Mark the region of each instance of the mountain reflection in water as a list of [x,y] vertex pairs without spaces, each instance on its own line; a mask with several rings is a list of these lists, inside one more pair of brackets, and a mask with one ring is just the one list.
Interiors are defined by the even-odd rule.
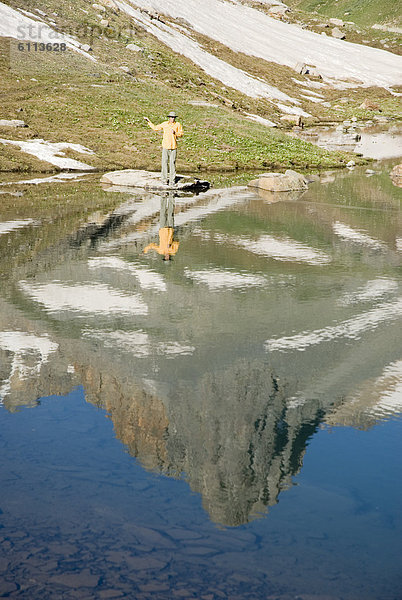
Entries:
[[210,191],[193,197],[160,196],[150,193],[106,194],[105,206],[88,219],[80,212],[32,216],[41,191],[32,192],[31,204],[22,202],[17,217],[7,205],[1,208],[3,226],[1,230],[0,396],[9,412],[34,404],[39,397],[65,393],[77,384],[84,386],[87,401],[108,411],[117,437],[146,469],[177,478],[182,477],[202,496],[203,505],[213,522],[236,527],[266,512],[301,469],[309,439],[322,423],[365,428],[402,411],[400,336],[397,329],[401,315],[401,211],[395,188],[381,175],[368,179],[359,174],[340,174],[327,184],[315,184],[299,197],[283,194],[278,202],[241,187]]

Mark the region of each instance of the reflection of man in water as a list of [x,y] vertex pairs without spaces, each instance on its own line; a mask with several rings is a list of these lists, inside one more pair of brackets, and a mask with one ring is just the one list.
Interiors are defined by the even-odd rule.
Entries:
[[155,250],[158,254],[163,255],[165,261],[170,260],[171,256],[176,254],[178,250],[180,242],[173,240],[174,232],[174,207],[175,205],[173,192],[165,195],[161,199],[160,219],[159,240],[159,245],[152,243],[144,248],[144,253],[146,253],[150,250]]

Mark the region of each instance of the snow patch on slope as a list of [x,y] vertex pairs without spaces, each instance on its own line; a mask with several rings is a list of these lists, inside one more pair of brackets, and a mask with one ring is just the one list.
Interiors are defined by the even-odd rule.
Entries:
[[60,43],[64,42],[68,47],[96,63],[96,59],[80,48],[80,43],[69,35],[57,32],[36,16],[35,20],[24,14],[20,13],[28,11],[18,11],[0,2],[0,37],[9,37],[20,40],[42,43]]
[[245,113],[247,119],[254,121],[268,127],[277,127],[277,125],[273,122],[267,119],[251,113]]
[[[402,58],[387,51],[339,40],[303,29],[299,26],[282,22],[272,18],[262,12],[238,3],[235,4],[219,0],[205,0],[200,4],[199,0],[133,0],[133,4],[147,10],[156,11],[174,18],[182,18],[189,22],[194,30],[220,42],[236,52],[242,52],[272,62],[294,68],[297,63],[302,62],[315,66],[327,81],[351,79],[359,81],[365,86],[374,85],[386,87],[402,83]],[[118,3],[123,8],[126,3]]]
[[63,156],[57,156],[57,154],[63,154],[63,150],[67,149],[86,154],[94,154],[93,151],[79,144],[67,143],[53,143],[39,138],[27,141],[11,140],[0,138],[0,143],[18,146],[21,150],[36,157],[41,160],[48,162],[63,169],[84,170],[91,170],[95,168],[84,163],[71,158],[67,158]]
[[30,184],[37,185],[41,183],[65,182],[71,180],[82,181],[85,175],[78,173],[57,173],[59,174],[47,177],[43,177],[25,180],[20,180],[5,182],[1,182],[0,186],[7,185],[21,185]]
[[[225,85],[254,98],[264,97],[269,99],[285,101],[295,104],[300,104],[298,100],[289,96],[285,93],[261,80],[251,76],[244,71],[231,65],[202,49],[199,44],[180,31],[159,21],[152,20],[145,14],[131,7],[126,1],[117,2],[120,9],[128,14],[140,25],[177,53],[184,55],[204,70],[210,76],[220,81]],[[304,116],[311,116],[301,109],[283,105],[279,107],[285,112],[291,114],[300,114]]]

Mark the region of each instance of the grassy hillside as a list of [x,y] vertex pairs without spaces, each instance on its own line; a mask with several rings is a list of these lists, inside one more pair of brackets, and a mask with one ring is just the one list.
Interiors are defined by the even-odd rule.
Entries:
[[300,0],[289,0],[287,4],[298,8],[307,12],[317,12],[322,15],[330,17],[335,17],[354,22],[362,26],[370,26],[376,23],[401,26],[402,20],[401,5],[400,0]]
[[[67,155],[88,163],[99,169],[132,168],[159,169],[161,139],[146,126],[142,116],[146,115],[156,122],[162,121],[169,110],[175,109],[185,129],[185,135],[180,145],[178,168],[183,171],[251,169],[333,167],[344,165],[350,158],[347,154],[327,152],[307,142],[288,137],[284,133],[247,120],[243,113],[250,112],[279,122],[280,110],[266,99],[253,99],[222,85],[181,55],[176,54],[150,35],[134,26],[126,14],[107,8],[101,15],[108,20],[108,26],[100,27],[99,11],[85,0],[76,0],[73,5],[65,0],[24,0],[24,9],[45,11],[56,21],[58,30],[68,32],[81,42],[90,44],[97,62],[93,62],[72,51],[57,55],[50,52],[18,52],[16,40],[0,38],[0,119],[23,119],[29,127],[23,129],[0,128],[0,138],[25,140],[39,137],[49,141],[80,143],[93,150],[96,156],[84,156],[68,150]],[[279,87],[293,96],[299,96],[304,91],[292,81],[295,72],[290,69],[234,53],[215,43],[213,50],[217,56]],[[354,90],[348,103],[336,104],[347,93],[343,90],[325,90],[326,97],[336,108],[327,107],[304,100],[306,108],[320,122],[340,120],[354,116],[372,118],[373,114],[357,109],[365,96],[378,92],[360,89]],[[36,170],[44,171],[57,169],[8,145],[0,144],[0,171]],[[395,97],[380,90],[382,114],[394,114]],[[133,52],[125,46],[133,42],[142,48],[140,52]],[[10,0],[9,4],[16,7],[23,5],[17,0]]]
[[[308,143],[288,137],[283,133],[246,120],[238,111],[219,105],[207,107],[190,104],[191,99],[205,99],[179,82],[180,65],[177,66],[178,81],[174,87],[156,78],[135,78],[108,67],[108,72],[72,53],[67,58],[74,64],[62,63],[67,72],[61,70],[57,57],[44,56],[41,63],[38,58],[31,69],[26,63],[18,74],[2,69],[1,118],[23,118],[29,127],[21,129],[0,128],[0,137],[10,139],[30,139],[37,137],[52,141],[68,141],[82,144],[95,151],[96,156],[85,156],[69,151],[69,156],[86,162],[100,169],[133,168],[159,169],[161,137],[147,127],[143,118],[145,114],[156,122],[164,120],[167,112],[173,108],[177,111],[185,129],[185,135],[180,145],[178,168],[185,171],[248,169],[275,167],[339,166],[348,160],[344,154],[327,152]],[[12,147],[0,145],[0,170],[49,170],[49,165],[26,155]]]

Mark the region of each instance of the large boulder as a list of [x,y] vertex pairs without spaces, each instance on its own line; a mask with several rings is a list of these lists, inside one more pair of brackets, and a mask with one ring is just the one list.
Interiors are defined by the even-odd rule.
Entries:
[[344,24],[343,20],[336,18],[330,18],[328,22],[337,27],[341,27],[345,25]]
[[304,75],[308,73],[308,66],[305,64],[307,63],[299,62],[297,63],[296,64],[295,69],[297,73]]
[[380,108],[379,104],[374,101],[371,100],[366,98],[363,102],[359,107],[361,109],[376,111],[380,110]]
[[310,78],[313,78],[322,79],[322,76],[320,72],[314,67],[308,67],[308,74]]
[[295,64],[295,69],[299,74],[304,75],[308,75],[311,77],[322,79],[322,77],[321,73],[317,70],[316,66],[309,65],[305,63],[299,62]]
[[399,163],[401,164],[395,166],[392,170],[390,175],[392,181],[395,186],[400,187],[402,188],[402,163]]
[[143,48],[134,43],[129,43],[131,44],[126,45],[126,49],[135,52],[143,52]]
[[286,14],[286,13],[290,11],[289,7],[285,5],[276,5],[269,8],[268,11],[269,16],[271,16],[277,18],[283,18]]
[[258,179],[254,179],[248,183],[248,186],[273,192],[286,192],[300,190],[306,190],[308,186],[307,180],[304,175],[292,170],[288,170],[283,173],[267,173],[260,175]]
[[194,177],[179,175],[176,176],[176,184],[174,188],[170,188],[160,182],[160,172],[153,172],[142,170],[135,170],[125,169],[127,170],[114,171],[104,174],[101,179],[101,183],[106,184],[123,187],[131,187],[157,191],[166,191],[170,189],[175,189],[182,191],[202,191],[208,189],[210,185],[209,181],[200,180]]
[[336,38],[337,39],[345,39],[345,33],[341,31],[338,27],[334,27],[331,32],[332,37]]

